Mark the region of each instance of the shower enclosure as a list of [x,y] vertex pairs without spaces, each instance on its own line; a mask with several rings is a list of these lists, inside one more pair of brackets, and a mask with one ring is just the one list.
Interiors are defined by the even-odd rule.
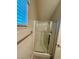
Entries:
[[57,40],[58,32],[59,32],[60,20],[54,21],[36,21],[35,19],[34,26],[34,34],[35,32],[34,37],[35,35],[34,42],[34,46],[33,53],[34,51],[33,56],[34,59],[39,59],[34,57],[38,57],[42,59],[50,59],[50,56],[53,55],[54,55],[55,51],[54,53],[55,49],[55,48]]
[[[41,56],[38,58],[40,58],[43,59],[41,58],[46,59],[47,58],[48,59],[50,58],[50,56],[54,54],[54,49],[55,51],[54,47],[55,49],[55,45],[57,38],[56,39],[59,28],[59,23],[60,25],[59,21],[35,21],[34,24],[34,28],[35,36],[34,40],[35,38],[34,43],[34,47],[33,51],[35,52],[34,55],[35,56],[36,55],[39,56],[41,52]],[[42,57],[46,56],[46,58],[45,58]],[[36,59],[38,59],[37,57]],[[37,54],[35,54],[35,53],[36,53]],[[48,58],[47,57],[48,55]]]
[[37,52],[47,53],[48,45],[49,32],[50,28],[50,24],[51,23],[47,22],[36,21],[35,26],[35,37],[34,50]]

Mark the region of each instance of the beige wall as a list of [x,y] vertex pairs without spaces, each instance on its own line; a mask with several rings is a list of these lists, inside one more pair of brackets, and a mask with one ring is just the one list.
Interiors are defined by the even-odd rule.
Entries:
[[[61,59],[61,47],[60,47],[56,46],[56,49],[54,59]],[[58,37],[57,44],[59,44],[61,46],[61,29],[60,29]]]
[[[60,1],[61,0],[30,0],[30,6],[28,6],[28,23],[29,21],[28,25],[31,26],[33,25],[33,20],[43,20],[41,21],[46,20],[44,21],[51,19],[50,17],[52,17],[52,19],[57,19],[55,18],[59,17],[60,13],[60,6],[57,6]],[[56,9],[56,7],[57,7],[57,8]]]
[[57,6],[52,16],[51,15],[51,20],[56,20],[61,18],[61,1],[60,1]]
[[[17,59],[31,59],[33,47],[33,39],[31,38],[33,38],[31,34],[30,36],[20,43],[17,47]],[[27,30],[27,32],[28,32],[28,31]]]
[[57,5],[60,0],[36,0],[37,4],[38,17],[39,20],[49,20],[55,9]]
[[28,26],[31,26],[32,28],[33,24],[33,20],[36,20],[37,18],[37,13],[35,0],[30,0],[30,5],[28,7]]
[[[41,21],[45,20],[45,21],[50,19],[50,18],[52,14],[54,18],[57,14],[58,12],[59,11],[55,12],[55,10],[60,0],[30,0],[30,6],[27,8],[29,8],[28,11],[28,20],[29,18],[28,22],[29,21],[28,25],[31,26],[33,25],[33,20],[43,20]],[[53,13],[56,14],[54,17]],[[58,8],[58,10],[59,10],[59,9]]]

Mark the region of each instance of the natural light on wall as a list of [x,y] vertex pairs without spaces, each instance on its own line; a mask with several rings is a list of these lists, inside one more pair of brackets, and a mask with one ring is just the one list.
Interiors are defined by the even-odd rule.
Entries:
[[28,21],[28,5],[27,0],[17,0],[17,25],[27,25]]

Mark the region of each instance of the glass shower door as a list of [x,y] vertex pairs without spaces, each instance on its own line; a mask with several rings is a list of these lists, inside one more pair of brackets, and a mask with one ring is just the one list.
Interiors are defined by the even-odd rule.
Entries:
[[49,34],[48,36],[49,30],[50,25],[49,22],[46,22],[36,21],[35,26],[35,38],[34,47],[34,51],[38,52],[47,53],[48,44],[48,40]]

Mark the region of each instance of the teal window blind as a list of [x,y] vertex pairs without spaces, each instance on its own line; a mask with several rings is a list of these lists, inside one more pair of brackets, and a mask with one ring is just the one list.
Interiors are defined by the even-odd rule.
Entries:
[[17,25],[27,25],[28,21],[28,5],[27,0],[17,0]]

